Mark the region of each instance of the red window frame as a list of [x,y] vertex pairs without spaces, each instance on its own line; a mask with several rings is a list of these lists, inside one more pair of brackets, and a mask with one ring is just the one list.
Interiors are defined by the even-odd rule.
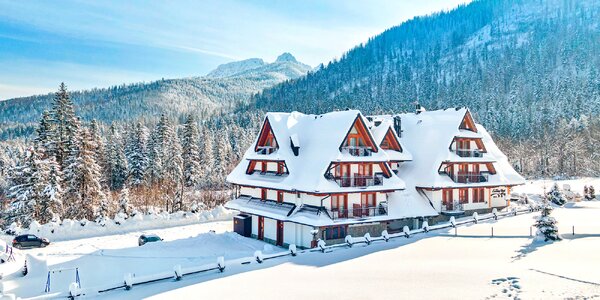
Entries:
[[279,203],[283,203],[283,191],[277,191],[277,202]]
[[284,172],[284,163],[282,162],[278,162],[277,165],[277,174],[283,174]]
[[261,191],[261,199],[262,201],[266,201],[267,199],[267,189],[262,188]]
[[475,203],[481,203],[485,202],[485,189],[483,188],[473,188],[472,191],[472,202]]
[[468,189],[459,189],[459,203],[464,204],[469,202],[469,197]]
[[444,204],[452,203],[453,201],[453,189],[443,189],[442,192],[442,200]]

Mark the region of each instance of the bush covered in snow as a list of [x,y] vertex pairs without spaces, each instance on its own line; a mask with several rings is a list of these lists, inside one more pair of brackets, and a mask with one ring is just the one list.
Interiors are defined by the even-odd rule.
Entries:
[[547,200],[557,205],[561,206],[565,204],[567,202],[565,197],[562,192],[559,188],[558,184],[555,183],[552,188],[546,195]]

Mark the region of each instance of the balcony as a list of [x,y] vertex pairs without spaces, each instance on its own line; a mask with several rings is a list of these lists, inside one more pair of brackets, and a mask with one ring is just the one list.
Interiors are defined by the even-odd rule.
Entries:
[[270,146],[259,146],[261,147],[257,147],[257,151],[256,152],[257,154],[266,155],[270,154],[276,151],[277,149],[276,147]]
[[454,151],[458,156],[463,157],[473,157],[478,158],[483,157],[483,153],[482,150],[478,149],[457,149]]
[[380,205],[372,207],[367,207],[356,205],[352,208],[348,209],[337,209],[327,210],[328,214],[334,220],[338,219],[355,218],[362,218],[378,216],[383,216],[387,215],[387,209],[384,205]]
[[370,156],[372,155],[372,149],[369,148],[365,146],[346,146],[341,148],[343,154],[344,153],[348,153],[353,156],[357,156],[361,157]]
[[455,175],[450,174],[446,173],[447,175],[451,177],[454,182],[459,183],[477,183],[488,182],[489,178],[489,174],[487,173],[459,173]]
[[375,186],[379,186],[383,184],[383,175],[379,174],[372,176],[347,176],[337,177],[333,178],[340,187],[362,187]]

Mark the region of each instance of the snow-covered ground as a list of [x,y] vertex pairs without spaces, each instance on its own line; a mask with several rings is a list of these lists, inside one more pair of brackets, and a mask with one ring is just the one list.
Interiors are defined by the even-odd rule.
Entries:
[[[216,273],[187,278],[179,282],[162,282],[128,291],[108,293],[106,297],[121,299],[150,297],[154,299],[184,299],[200,295],[207,299],[281,299],[283,294],[290,299],[513,299],[557,299],[581,297],[600,297],[600,201],[572,204],[554,211],[565,239],[554,244],[534,243],[528,232],[539,212],[458,228],[458,235],[454,236],[453,230],[371,244],[370,246],[356,246],[350,249],[341,249],[328,253],[302,253],[296,256],[266,262],[261,266],[240,266],[227,271],[222,275]],[[574,224],[576,236],[570,234]],[[492,226],[495,236],[490,238]]]
[[[553,211],[565,240],[554,243],[535,242],[528,234],[538,212],[458,227],[456,237],[453,228],[384,242],[340,248],[330,252],[304,252],[295,257],[288,256],[266,261],[261,264],[254,262],[249,264],[229,263],[223,273],[215,271],[186,276],[181,281],[169,280],[137,286],[128,291],[121,289],[101,294],[97,297],[112,299],[138,299],[142,298],[165,299],[189,298],[222,299],[280,299],[284,296],[291,299],[307,298],[374,299],[484,299],[488,298],[513,299],[552,299],[572,297],[600,297],[600,201],[569,203]],[[232,221],[221,221],[155,230],[141,231],[53,243],[48,248],[27,250],[21,252],[46,258],[50,269],[78,267],[83,288],[121,284],[125,273],[133,273],[140,276],[172,271],[175,265],[196,266],[215,262],[218,256],[225,256],[227,261],[242,257],[251,257],[256,250],[268,252],[285,251],[256,240],[244,238],[230,232]],[[0,265],[0,273],[4,274],[2,286],[5,293],[13,293],[21,297],[43,295],[46,279],[44,274],[31,274],[24,277],[17,272],[23,261],[21,255],[18,262]],[[67,271],[52,276],[51,290],[68,291],[68,284],[75,280],[73,271]],[[137,237],[144,232],[156,233],[166,241],[137,247]],[[520,193],[538,193],[553,183],[547,181],[528,184],[514,190]],[[574,191],[590,184],[600,187],[600,179],[585,179],[569,183]]]

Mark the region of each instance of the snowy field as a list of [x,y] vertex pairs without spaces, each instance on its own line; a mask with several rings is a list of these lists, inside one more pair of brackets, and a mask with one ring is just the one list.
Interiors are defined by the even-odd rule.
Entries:
[[[557,299],[583,297],[600,299],[600,201],[569,203],[553,212],[565,240],[554,243],[535,242],[530,235],[530,228],[539,212],[459,227],[456,236],[453,228],[384,242],[336,249],[329,253],[304,252],[295,257],[288,256],[258,263],[227,265],[224,274],[216,271],[186,276],[180,281],[168,280],[137,286],[128,291],[121,289],[101,294],[97,298],[116,299],[186,299],[193,298],[216,299],[281,299],[283,294],[288,299],[312,298],[317,299],[494,299]],[[285,250],[254,240],[241,237],[229,232],[232,228],[231,220],[154,230],[138,231],[122,234],[57,242],[44,249],[25,250],[21,252],[47,258],[49,269],[79,267],[82,288],[123,283],[124,273],[134,273],[139,276],[172,271],[174,265],[195,266],[215,262],[217,256],[224,256],[228,260],[243,257],[251,257],[257,249],[267,253]],[[44,294],[45,274],[32,274],[22,277],[18,271],[22,261],[0,265],[3,290],[25,298]],[[74,281],[74,273],[69,271],[53,276],[50,297],[55,290],[67,291],[69,282]],[[144,232],[151,232],[163,237],[166,241],[137,247],[137,237]],[[537,193],[543,190],[544,182],[534,182],[514,190],[521,193]],[[590,184],[600,187],[600,179],[586,179],[569,183],[575,192]],[[552,182],[545,181],[548,188]]]

